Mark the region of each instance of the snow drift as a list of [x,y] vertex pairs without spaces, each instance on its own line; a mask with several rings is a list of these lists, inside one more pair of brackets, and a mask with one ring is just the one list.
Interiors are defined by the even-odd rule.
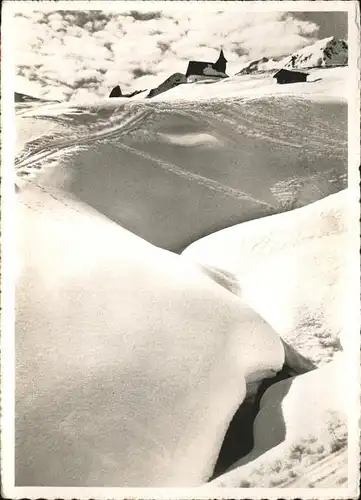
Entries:
[[193,486],[206,481],[211,474],[230,420],[246,394],[246,385],[273,375],[282,368],[285,356],[281,338],[261,317],[234,295],[215,283],[196,266],[183,257],[155,247],[107,219],[61,190],[39,188],[26,182],[21,183],[18,194],[18,277],[16,287],[16,485],[21,486]]
[[[261,407],[254,424],[254,436],[255,444],[251,453],[232,466],[232,470],[211,482],[205,488],[210,486],[225,487],[289,487],[293,486],[334,487],[347,486],[347,423],[350,406],[347,396],[346,360],[340,358],[315,371],[277,383],[267,390],[261,401]],[[333,467],[336,458],[338,470]]]
[[192,244],[182,253],[209,269],[225,274],[230,283],[224,282],[224,286],[242,298],[265,318],[281,336],[317,363],[327,363],[342,346],[347,347],[350,336],[350,324],[344,319],[349,316],[348,305],[353,302],[349,285],[353,282],[353,269],[354,257],[353,234],[348,233],[351,227],[356,227],[357,219],[350,214],[358,207],[350,202],[350,198],[346,190],[299,209],[234,226],[212,234]]

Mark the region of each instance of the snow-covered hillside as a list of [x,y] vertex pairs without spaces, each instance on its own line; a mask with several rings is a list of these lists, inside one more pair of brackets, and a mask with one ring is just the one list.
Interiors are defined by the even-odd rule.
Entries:
[[199,267],[183,257],[154,246],[106,218],[62,189],[34,185],[25,181],[19,183],[17,219],[18,278],[16,284],[17,370],[16,374],[17,446],[16,476],[18,485],[75,486],[190,486],[202,484],[210,477],[225,433],[233,414],[246,395],[246,384],[259,382],[279,371],[284,363],[285,355],[280,336],[252,308],[213,282]]
[[[15,160],[19,227],[17,281],[17,338],[21,360],[17,375],[17,472],[20,483],[125,486],[198,486],[210,479],[231,419],[247,398],[252,410],[239,425],[250,428],[259,408],[248,450],[237,440],[233,469],[215,479],[214,486],[286,486],[293,481],[306,488],[322,481],[313,466],[331,452],[340,469],[325,461],[321,470],[331,471],[333,484],[345,488],[346,419],[345,362],[342,346],[351,351],[349,320],[355,311],[339,298],[355,274],[345,264],[349,225],[347,188],[347,68],[318,68],[310,71],[309,82],[278,86],[270,73],[185,83],[146,100],[144,95],[83,102],[43,102],[21,97],[16,104],[17,151]],[[284,370],[297,377],[279,382],[261,394],[264,379]],[[301,376],[300,365],[315,368],[312,372]],[[263,480],[249,481],[250,472]]]
[[[227,276],[233,293],[242,297],[272,325],[281,336],[318,365],[328,363],[341,348],[347,348],[349,339],[349,327],[344,321],[343,315],[352,299],[348,292],[353,273],[350,263],[349,209],[350,199],[346,190],[296,210],[233,226],[210,235],[192,244],[183,254],[210,270],[214,269]],[[310,338],[307,333],[311,328],[313,333]],[[259,285],[262,281],[262,292]]]
[[271,58],[263,57],[262,58],[254,60],[244,65],[244,67],[240,71],[235,74],[238,75],[243,75],[255,73],[260,72],[271,71],[277,69],[279,66],[279,61]]
[[306,69],[315,68],[342,66],[346,66],[348,62],[348,46],[346,41],[332,37],[328,37],[303,48],[279,60],[265,57],[247,63],[236,75],[250,74],[269,71],[274,71],[283,68],[297,69],[308,68]]
[[280,61],[280,67],[292,67],[292,58],[295,57],[295,61],[294,68],[300,68],[325,67],[342,66],[346,66],[348,62],[348,46],[346,41],[338,39],[334,37],[330,37],[318,41],[311,45],[299,50],[290,56]]
[[255,72],[249,75],[240,75],[216,81],[211,79],[177,86],[160,95],[155,97],[156,100],[208,100],[212,98],[227,99],[231,97],[238,98],[247,98],[252,99],[263,96],[286,95],[293,96],[306,97],[312,101],[320,100],[329,101],[335,99],[347,99],[349,90],[347,85],[349,72],[347,67],[336,67],[334,68],[315,68],[308,71],[309,75],[306,82],[299,83],[295,83],[288,85],[278,85],[276,81],[273,77],[274,71]]
[[[28,103],[19,103],[17,120],[18,154],[15,166],[19,175],[34,178],[39,183],[53,183],[61,185],[108,217],[148,240],[162,247],[179,251],[194,240],[211,232],[233,224],[309,203],[345,187],[347,152],[347,107],[342,98],[333,98],[334,94],[343,95],[345,78],[338,69],[324,70],[323,78],[316,82],[281,86],[266,78],[239,77],[212,84],[184,84],[148,100],[107,99],[91,104],[49,104],[33,107]],[[99,170],[107,174],[99,176]],[[94,190],[95,181],[99,189]]]

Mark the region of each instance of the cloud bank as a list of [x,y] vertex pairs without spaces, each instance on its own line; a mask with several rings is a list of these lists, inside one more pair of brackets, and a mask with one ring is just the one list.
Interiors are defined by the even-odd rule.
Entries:
[[18,92],[30,91],[40,97],[87,100],[108,95],[112,87],[119,84],[123,91],[154,88],[171,74],[177,72],[185,73],[188,61],[192,59],[216,61],[221,45],[228,60],[227,73],[234,74],[249,60],[262,57],[281,57],[317,40],[318,27],[315,23],[298,19],[292,13],[278,12],[244,12],[235,8],[205,9],[203,1],[201,7],[193,4],[191,9],[178,9],[170,2],[157,9],[153,2],[149,8],[125,9],[121,12],[55,10],[51,11],[38,11],[39,5],[34,3],[34,11],[16,12],[13,22],[16,35],[14,46]]

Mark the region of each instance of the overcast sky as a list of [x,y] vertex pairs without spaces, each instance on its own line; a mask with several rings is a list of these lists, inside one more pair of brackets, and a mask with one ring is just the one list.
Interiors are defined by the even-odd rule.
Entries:
[[174,72],[185,73],[188,61],[192,59],[216,61],[221,45],[228,61],[227,72],[231,76],[247,61],[265,56],[278,57],[287,55],[302,47],[328,36],[347,37],[347,14],[335,12],[293,13],[271,11],[267,12],[246,12],[237,8],[237,1],[220,8],[205,8],[205,3],[193,4],[191,9],[180,9],[175,2],[143,4],[142,6],[129,2],[129,7],[120,12],[55,10],[42,12],[38,10],[42,2],[33,2],[34,11],[24,10],[17,13],[14,19],[15,58],[17,74],[17,91],[42,97],[67,99],[72,98],[89,99],[99,96],[107,96],[113,86],[119,84],[124,91],[155,87]]

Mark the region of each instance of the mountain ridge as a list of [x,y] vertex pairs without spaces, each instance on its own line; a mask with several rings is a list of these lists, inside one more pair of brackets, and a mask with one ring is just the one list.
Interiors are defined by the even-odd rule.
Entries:
[[279,60],[272,58],[264,57],[249,62],[235,75],[240,75],[265,72],[283,68],[292,69],[300,69],[319,68],[339,66],[343,66],[347,65],[348,57],[348,46],[345,40],[332,36],[320,40],[297,51]]

